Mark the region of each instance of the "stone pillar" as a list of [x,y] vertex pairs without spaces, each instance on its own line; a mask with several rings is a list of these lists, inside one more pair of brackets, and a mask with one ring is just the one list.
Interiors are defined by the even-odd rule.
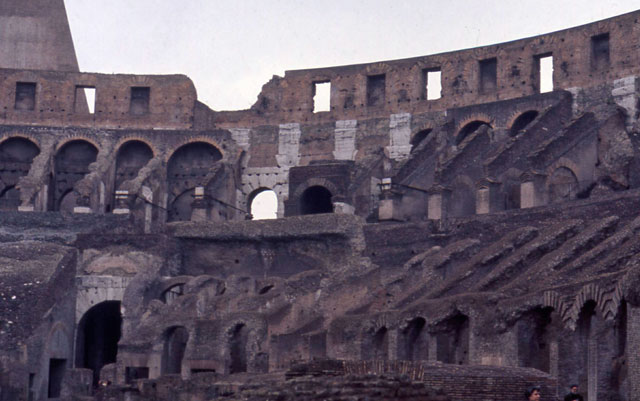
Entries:
[[378,209],[378,219],[381,221],[398,220],[402,220],[401,215],[399,208],[400,198],[399,194],[394,193],[390,191],[386,191],[381,194]]
[[399,114],[392,114],[390,117],[389,127],[390,145],[386,147],[389,157],[394,160],[401,160],[405,159],[409,156],[411,149],[410,139],[411,133],[411,114],[407,113],[403,113]]
[[611,92],[613,99],[617,105],[625,109],[627,113],[626,128],[631,130],[636,122],[637,108],[637,95],[638,93],[636,81],[636,76],[630,76],[614,80],[612,92]]
[[398,360],[398,330],[388,330],[387,334],[388,338],[388,347],[387,352],[388,360],[393,361]]
[[275,157],[279,167],[293,167],[298,165],[300,160],[299,149],[299,145],[301,133],[300,124],[296,123],[292,123],[288,124],[282,124],[279,126],[278,149],[278,153]]
[[205,194],[204,187],[199,186],[194,189],[194,200],[192,204],[192,208],[191,221],[207,221],[207,203],[205,199]]
[[113,214],[130,214],[129,201],[129,191],[125,190],[116,190],[115,195],[115,206],[113,210]]
[[427,216],[429,220],[446,220],[448,213],[448,205],[451,192],[450,189],[437,185],[428,190],[429,195],[428,200]]
[[499,182],[489,178],[486,178],[479,181],[476,185],[476,214],[487,214],[499,210]]
[[626,354],[629,390],[628,399],[631,400],[639,394],[640,394],[640,306],[634,306],[627,302],[627,322],[626,345]]
[[520,199],[520,208],[529,208],[544,205],[546,197],[545,195],[544,184],[546,179],[546,175],[539,172],[531,171],[521,174]]
[[144,232],[149,234],[151,230],[153,211],[153,192],[148,186],[142,186],[142,196],[145,201],[144,210]]
[[434,333],[429,333],[428,342],[428,361],[431,362],[436,362],[437,360],[437,335]]
[[357,152],[356,146],[357,120],[341,120],[335,122],[334,141],[334,150],[333,154],[335,160],[354,160]]
[[355,214],[355,207],[345,201],[347,200],[342,197],[335,196],[333,200],[333,207],[334,213],[339,214],[351,214],[351,215]]

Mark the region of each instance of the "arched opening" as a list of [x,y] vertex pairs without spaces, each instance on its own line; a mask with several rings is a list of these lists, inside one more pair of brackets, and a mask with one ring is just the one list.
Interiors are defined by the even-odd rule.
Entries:
[[425,328],[426,322],[424,318],[419,317],[410,321],[405,329],[401,331],[398,353],[399,359],[413,361],[428,360],[428,333]]
[[254,220],[271,219],[277,218],[278,200],[275,191],[268,189],[259,189],[252,194],[249,198],[249,210]]
[[464,139],[476,131],[483,126],[492,127],[487,123],[483,121],[477,120],[468,123],[462,128],[456,136],[455,140],[455,144],[458,145],[463,142]]
[[300,210],[302,215],[314,214],[329,213],[333,213],[332,195],[330,191],[324,187],[320,186],[311,186],[303,192],[300,198]]
[[551,325],[553,308],[546,308],[539,308],[523,315],[516,325],[516,330],[518,338],[518,352],[519,366],[533,368],[550,373],[551,369],[550,357],[551,341]]
[[412,152],[427,138],[432,131],[432,129],[427,129],[420,131],[414,135],[410,142],[412,146],[411,151]]
[[134,179],[137,175],[140,169],[153,157],[153,153],[150,147],[142,141],[133,140],[127,142],[121,146],[117,153],[116,160],[115,189],[119,189],[124,181]]
[[200,186],[206,187],[208,183],[207,178],[212,168],[218,161],[222,159],[222,153],[214,146],[205,142],[196,142],[184,145],[175,151],[168,162],[167,174],[169,194],[169,206],[168,221],[186,221],[191,219],[191,204],[193,200],[193,191],[195,187]]
[[116,362],[118,344],[121,334],[122,317],[120,311],[120,301],[104,301],[94,306],[85,313],[79,323],[77,328],[76,343],[76,367],[83,368],[87,368],[93,370],[93,383],[95,387],[98,384],[101,368],[105,365]]
[[362,360],[388,360],[388,329],[383,326],[376,330],[365,333],[362,343]]
[[531,110],[523,113],[519,116],[516,119],[513,123],[510,130],[510,136],[515,136],[523,130],[536,119],[539,113],[535,110]]
[[576,198],[578,191],[578,181],[576,176],[571,169],[564,167],[560,167],[555,170],[549,180],[548,190],[550,203],[574,199]]
[[466,315],[458,314],[440,324],[438,328],[438,332],[436,336],[437,350],[437,360],[444,363],[455,364],[468,364],[469,342],[469,320]]
[[97,148],[87,141],[81,140],[74,140],[64,145],[55,156],[54,165],[53,200],[54,210],[60,210],[61,200],[68,192],[72,190],[76,182],[82,179],[85,175],[89,173],[89,165],[96,160],[98,152]]
[[184,291],[184,284],[176,284],[165,290],[161,295],[162,301],[168,305],[171,305],[175,300],[177,298],[183,295]]
[[244,324],[240,323],[235,325],[231,332],[229,344],[229,355],[230,357],[229,374],[245,372],[247,371],[247,355],[246,351],[247,343],[247,331]]
[[0,183],[5,187],[0,190],[0,210],[16,210],[20,204],[20,194],[16,187],[20,178],[27,175],[34,158],[40,153],[39,147],[26,138],[14,137],[6,140],[0,144]]
[[164,343],[162,356],[161,369],[161,374],[180,374],[182,371],[182,363],[189,337],[188,331],[182,326],[178,326],[167,329],[164,335]]

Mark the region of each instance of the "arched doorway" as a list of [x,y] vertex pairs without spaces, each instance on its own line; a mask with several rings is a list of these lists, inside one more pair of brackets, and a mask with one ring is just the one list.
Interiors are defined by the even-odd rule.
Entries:
[[189,337],[188,331],[182,326],[177,326],[168,329],[164,335],[164,342],[161,369],[162,374],[180,374],[182,371],[182,363],[185,353]]
[[322,186],[311,186],[303,192],[300,198],[300,211],[302,215],[328,213],[333,213],[332,194],[328,189]]
[[208,183],[207,178],[211,170],[215,163],[222,159],[222,153],[214,146],[205,142],[195,142],[184,145],[176,150],[169,160],[168,164],[167,173],[169,196],[169,202],[168,221],[181,221],[190,220],[191,216],[191,204],[193,200],[193,191],[195,187],[200,186],[206,187]]
[[31,141],[27,139],[19,137],[14,137],[6,140],[0,144],[0,210],[16,210],[20,204],[20,193],[17,189],[16,186],[20,178],[27,175],[34,158],[40,153],[39,148]]
[[105,365],[116,362],[118,346],[118,342],[121,336],[122,317],[120,310],[120,301],[104,301],[94,306],[85,313],[77,326],[75,359],[76,367],[81,368],[87,368],[93,370],[93,384],[97,385],[99,380],[101,368]]
[[245,372],[247,371],[247,330],[244,324],[240,323],[234,326],[230,333],[229,344],[229,353],[230,359],[229,370],[229,374]]
[[56,154],[54,162],[53,202],[53,209],[59,211],[64,197],[73,190],[75,183],[83,178],[89,171],[89,165],[96,160],[98,152],[97,148],[87,141],[81,140],[75,140],[65,144]]
[[262,188],[253,192],[249,198],[248,207],[249,205],[249,210],[254,220],[271,219],[277,218],[278,200],[275,191],[266,188]]

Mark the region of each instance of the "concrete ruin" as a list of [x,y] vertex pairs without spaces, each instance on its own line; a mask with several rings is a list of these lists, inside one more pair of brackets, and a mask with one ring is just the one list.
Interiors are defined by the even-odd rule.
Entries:
[[[110,75],[78,72],[74,51],[62,39],[32,64],[2,65],[0,80],[0,400],[340,400],[511,400],[521,398],[526,386],[542,385],[544,401],[563,395],[569,383],[577,383],[588,401],[640,400],[640,244],[640,130],[638,102],[640,89],[640,11],[591,24],[517,41],[442,54],[359,65],[292,71],[268,81],[249,110],[216,112],[199,101],[192,81],[184,76]],[[265,189],[276,192],[278,220],[249,221],[252,200]],[[40,9],[15,1],[0,5],[0,20],[32,18]],[[49,3],[52,30],[65,36],[66,17],[62,0]],[[316,111],[313,103],[317,85],[330,83],[330,111]],[[552,90],[543,90],[543,59],[553,64]],[[0,45],[0,53],[30,41],[12,37]],[[84,90],[95,90],[95,105],[88,107]],[[441,93],[433,96],[428,88],[440,79]]]

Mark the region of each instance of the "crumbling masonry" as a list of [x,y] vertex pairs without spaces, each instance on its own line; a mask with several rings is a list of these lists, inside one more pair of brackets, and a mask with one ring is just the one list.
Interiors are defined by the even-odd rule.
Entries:
[[[35,23],[58,40],[35,48],[18,36],[0,44],[0,55],[24,51],[32,56],[0,70],[0,400],[227,400],[308,399],[515,400],[529,384],[543,385],[544,401],[562,394],[567,384],[577,382],[588,400],[640,400],[640,146],[638,112],[640,85],[640,12],[532,38],[444,54],[366,64],[285,72],[265,84],[254,106],[247,110],[217,112],[198,101],[193,83],[185,76],[108,75],[78,72],[62,0],[40,7],[13,0],[0,4],[1,30],[22,23],[24,36]],[[278,220],[246,221],[254,197],[265,189],[276,192]],[[314,111],[316,85],[330,83],[330,111]],[[95,92],[95,107],[87,107],[86,91]],[[544,77],[543,60],[553,63],[552,75]],[[541,93],[546,79],[554,90]],[[441,94],[432,96],[433,85],[441,86]],[[107,388],[95,388],[99,381],[109,381]]]

